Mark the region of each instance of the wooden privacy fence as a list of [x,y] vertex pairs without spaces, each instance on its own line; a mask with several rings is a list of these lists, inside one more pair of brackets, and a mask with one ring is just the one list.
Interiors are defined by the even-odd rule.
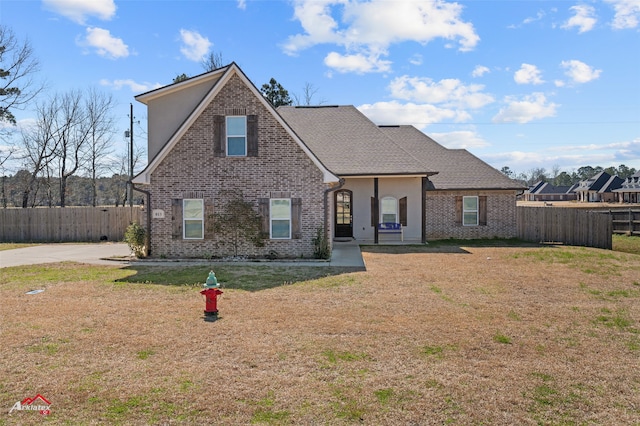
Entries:
[[133,222],[141,223],[142,215],[142,207],[66,207],[64,208],[20,208],[0,209],[0,242],[75,242],[122,241],[128,225]]
[[573,208],[535,207],[528,207],[518,206],[517,214],[518,237],[524,241],[551,243],[562,243],[567,245],[584,246],[608,249],[612,249],[612,219],[608,213],[589,211]]
[[613,233],[640,236],[640,210],[635,210],[629,209],[627,210],[614,210],[608,211],[612,218],[613,228]]

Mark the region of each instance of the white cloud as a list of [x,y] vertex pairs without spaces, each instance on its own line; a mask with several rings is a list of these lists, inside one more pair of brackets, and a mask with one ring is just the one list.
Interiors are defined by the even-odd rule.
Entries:
[[116,90],[120,90],[124,87],[128,87],[134,93],[142,93],[164,86],[159,83],[147,83],[149,82],[138,83],[131,79],[117,79],[112,81],[105,79],[100,80],[100,85],[104,86],[111,87]]
[[129,56],[129,51],[128,46],[124,43],[122,39],[112,36],[108,30],[95,27],[86,27],[86,37],[82,40],[78,41],[78,44],[82,46],[87,46],[96,50],[98,55],[112,59],[116,59]]
[[403,100],[434,104],[442,104],[447,107],[460,108],[468,108],[477,109],[494,102],[494,98],[490,95],[482,92],[484,85],[477,84],[465,85],[459,80],[455,79],[445,79],[435,82],[429,78],[411,77],[405,75],[394,79],[389,85],[392,97]]
[[420,54],[414,54],[409,60],[409,62],[413,65],[417,65],[415,66],[422,65],[423,61],[423,56]]
[[475,77],[481,77],[485,74],[490,72],[490,70],[489,68],[485,66],[477,65],[472,72],[472,76]]
[[187,59],[199,62],[208,53],[212,43],[205,37],[204,37],[196,31],[181,29],[180,32],[180,37],[182,44],[180,51]]
[[605,2],[612,4],[615,11],[615,15],[611,24],[614,29],[629,29],[638,27],[640,20],[640,2],[637,0],[605,0]]
[[539,11],[536,15],[535,17],[529,17],[524,19],[523,24],[529,24],[533,22],[538,21],[544,18],[545,14],[546,15],[544,11]]
[[535,85],[544,83],[544,80],[542,80],[540,70],[534,65],[523,63],[518,71],[515,72],[514,76],[514,80],[519,84],[533,84]]
[[94,16],[102,20],[110,20],[115,14],[116,10],[116,6],[113,0],[43,0],[44,7],[54,12],[64,16],[79,24],[84,25],[88,17]]
[[342,73],[353,72],[360,74],[371,72],[386,72],[390,70],[390,61],[381,60],[378,56],[374,55],[366,56],[362,54],[342,55],[336,52],[331,52],[324,58],[324,63],[330,68]]
[[377,124],[412,125],[422,130],[430,124],[446,121],[452,121],[460,122],[467,121],[471,118],[469,114],[463,111],[445,108],[439,108],[433,105],[409,103],[403,104],[397,101],[381,102],[371,104],[365,104],[356,107],[370,119]]
[[[367,58],[370,63],[388,62],[379,58],[386,56],[389,45],[408,41],[413,41],[424,44],[438,38],[458,42],[459,50],[464,51],[472,50],[480,40],[472,24],[461,20],[462,8],[459,4],[428,0],[404,1],[373,0],[369,1],[355,0],[350,1],[338,0],[296,0],[294,4],[294,16],[302,26],[304,33],[290,36],[283,46],[285,53],[293,55],[314,45],[329,43],[344,47],[345,53],[341,57],[360,56]],[[373,66],[370,70],[377,71],[378,67]],[[340,17],[334,17],[341,12]]]
[[246,0],[239,0],[237,1],[238,7],[239,9],[246,10]]
[[490,144],[476,133],[472,131],[453,131],[455,132],[441,133],[430,133],[430,136],[444,146],[451,149],[466,149],[481,148],[489,146]]
[[574,83],[586,83],[596,79],[600,76],[602,70],[597,70],[586,64],[578,60],[571,60],[567,61],[561,61],[561,67],[567,70],[565,73]]
[[563,24],[562,28],[566,29],[570,29],[574,27],[578,27],[578,32],[581,33],[587,32],[593,29],[597,21],[598,20],[594,17],[595,13],[595,9],[591,6],[585,5],[575,5],[569,9],[575,14]]
[[493,119],[493,122],[502,123],[514,122],[523,124],[535,120],[554,116],[558,105],[547,101],[545,94],[537,92],[519,99],[509,96],[505,98],[506,107],[501,109]]

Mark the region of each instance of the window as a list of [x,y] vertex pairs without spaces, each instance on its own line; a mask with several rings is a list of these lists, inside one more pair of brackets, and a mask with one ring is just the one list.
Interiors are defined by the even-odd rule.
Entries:
[[270,234],[272,239],[291,239],[291,199],[270,199]]
[[204,239],[204,200],[200,199],[183,199],[183,239]]
[[463,226],[478,226],[478,218],[479,214],[478,203],[478,196],[463,196]]
[[398,223],[398,209],[397,200],[392,197],[384,197],[381,201],[381,223]]
[[227,156],[247,156],[247,121],[245,116],[226,116],[226,130]]

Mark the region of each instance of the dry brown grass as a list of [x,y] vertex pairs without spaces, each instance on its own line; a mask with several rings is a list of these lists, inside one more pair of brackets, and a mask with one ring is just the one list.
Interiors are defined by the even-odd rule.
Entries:
[[[11,270],[0,270],[0,289],[2,321],[0,372],[0,424],[41,424],[40,414],[29,412],[6,413],[16,401],[40,393],[53,402],[48,424],[369,424],[373,425],[488,424],[639,424],[640,416],[640,256],[593,249],[562,247],[533,248],[473,247],[443,252],[408,247],[394,249],[395,253],[364,252],[367,272],[348,273],[254,292],[226,289],[219,303],[220,319],[212,323],[203,321],[204,304],[196,288],[113,282],[132,272],[99,267],[100,277],[72,281],[60,280],[41,285],[10,279]],[[25,291],[38,286],[47,288],[39,295],[24,295]],[[56,265],[71,277],[76,265]]]

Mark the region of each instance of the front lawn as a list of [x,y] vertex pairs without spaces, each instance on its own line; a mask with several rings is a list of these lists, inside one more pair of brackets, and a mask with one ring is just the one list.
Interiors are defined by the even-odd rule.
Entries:
[[[79,265],[71,263],[0,269],[2,340],[0,354],[0,424],[268,424],[272,425],[297,424],[639,424],[640,416],[640,255],[578,247],[517,247],[499,244],[492,246],[468,246],[423,252],[414,248],[363,249],[368,271],[356,272],[319,267],[213,266],[223,284],[219,320],[207,323],[203,316],[204,302],[199,292],[210,267],[112,267]],[[33,411],[8,411],[15,403],[40,394],[51,402],[51,413],[45,418]],[[45,289],[39,294],[25,294],[32,289]]]

